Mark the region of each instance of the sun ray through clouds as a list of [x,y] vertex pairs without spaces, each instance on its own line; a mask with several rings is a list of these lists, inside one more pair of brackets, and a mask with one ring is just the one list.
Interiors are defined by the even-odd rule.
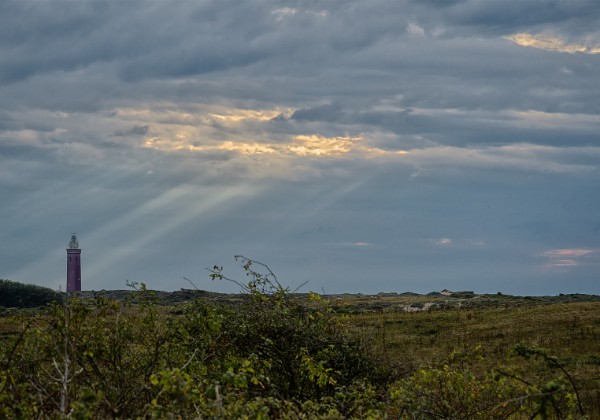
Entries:
[[170,208],[167,218],[162,220],[136,237],[129,238],[121,244],[122,246],[113,248],[106,254],[98,256],[97,260],[87,268],[91,277],[99,277],[104,267],[118,264],[150,243],[158,241],[173,231],[194,220],[197,227],[209,222],[218,212],[218,207],[225,206],[230,209],[243,203],[244,199],[259,194],[260,186],[242,183],[226,187],[221,186],[217,189],[198,189],[194,184],[186,184],[166,193],[116,222],[92,234],[91,240],[102,240],[94,235],[104,236],[116,235],[128,223],[152,212],[158,212],[168,205],[172,205],[173,201],[185,199],[185,205],[176,209]]
[[[215,210],[222,205],[230,209],[242,205],[245,199],[260,194],[262,187],[254,184],[240,183],[233,185],[208,188],[192,183],[186,183],[170,189],[123,215],[82,235],[87,244],[104,243],[113,245],[104,249],[97,249],[93,259],[85,263],[85,276],[96,289],[106,281],[116,280],[102,278],[106,268],[121,264],[130,256],[138,253],[150,244],[159,241],[167,235],[193,220],[196,227],[209,223],[219,212]],[[62,259],[63,250],[54,250],[39,260],[24,267],[14,274],[14,278],[25,279],[45,265]],[[62,277],[54,279],[45,279],[46,283],[52,288],[62,284]],[[186,203],[182,206],[172,206],[176,202]]]

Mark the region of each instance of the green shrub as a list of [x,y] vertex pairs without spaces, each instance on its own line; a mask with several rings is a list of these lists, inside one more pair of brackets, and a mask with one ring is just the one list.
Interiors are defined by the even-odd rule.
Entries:
[[[507,418],[507,407],[497,411],[496,407],[502,407],[503,402],[513,397],[513,390],[507,385],[506,381],[495,381],[490,377],[478,378],[468,370],[461,369],[445,364],[441,368],[433,367],[419,369],[410,377],[399,382],[391,389],[392,410],[399,417],[406,417],[415,419],[480,418]],[[508,410],[516,411],[511,406]]]
[[[505,367],[499,364],[497,368],[486,372],[476,365],[483,361],[478,348],[473,351],[455,353],[441,366],[422,367],[408,377],[390,386],[390,406],[389,413],[400,418],[423,419],[443,419],[454,418],[475,419],[538,418],[583,418],[584,413],[575,386],[566,372],[558,363],[556,359],[539,350],[519,344],[515,348],[514,356],[528,359],[537,358],[537,362],[532,360],[527,372],[519,372],[507,371]],[[556,370],[565,374],[556,376]]]
[[[389,376],[385,374],[374,356],[369,354],[366,347],[345,334],[340,318],[319,295],[309,293],[309,303],[301,304],[291,296],[288,289],[283,287],[269,268],[260,262],[237,256],[250,280],[245,284],[236,281],[246,293],[246,298],[236,308],[222,309],[220,347],[230,352],[232,356],[244,360],[255,359],[254,368],[269,381],[258,387],[250,387],[249,393],[254,396],[267,396],[284,399],[306,400],[334,395],[337,387],[350,385],[357,381],[366,381],[383,384]],[[215,267],[212,272],[212,278],[233,281],[224,275],[221,267]]]
[[0,279],[0,306],[7,307],[29,308],[34,307],[44,306],[52,302],[61,300],[62,294],[51,289],[35,285],[25,284],[4,279]]

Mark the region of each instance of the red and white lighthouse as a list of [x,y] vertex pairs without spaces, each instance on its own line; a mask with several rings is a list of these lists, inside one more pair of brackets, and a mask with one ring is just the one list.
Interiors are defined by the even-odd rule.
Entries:
[[68,293],[81,291],[81,261],[80,257],[81,251],[76,235],[73,233],[67,250],[67,291]]

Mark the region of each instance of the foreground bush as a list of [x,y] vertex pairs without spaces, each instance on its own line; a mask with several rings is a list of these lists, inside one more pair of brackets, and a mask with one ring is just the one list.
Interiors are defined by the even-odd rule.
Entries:
[[156,305],[152,293],[142,285],[136,292],[137,305],[124,304],[101,297],[94,300],[71,298],[63,303],[55,303],[42,315],[24,321],[22,333],[1,342],[0,377],[0,417],[13,418],[137,418],[496,418],[519,417],[562,418],[582,415],[574,385],[557,360],[536,349],[520,346],[515,356],[529,358],[534,369],[529,374],[500,367],[486,375],[472,373],[479,357],[476,352],[456,355],[437,366],[424,367],[400,377],[398,371],[374,355],[367,345],[350,338],[339,318],[319,296],[311,294],[309,302],[298,303],[265,265],[239,257],[250,281],[243,284],[226,277],[218,266],[211,273],[214,279],[234,281],[247,293],[237,306],[222,306],[199,299],[177,308],[176,315]]
[[[351,415],[376,405],[378,398],[368,398],[374,402],[366,404],[364,395],[374,396],[376,387],[383,389],[387,376],[382,374],[375,359],[362,346],[345,335],[337,317],[317,295],[312,296],[312,305],[304,306],[294,301],[265,265],[265,274],[254,270],[252,261],[243,258],[243,266],[251,279],[244,285],[245,299],[236,307],[220,306],[197,300],[178,310],[179,316],[169,315],[153,301],[152,293],[142,285],[136,293],[139,305],[133,306],[100,297],[94,300],[83,300],[73,297],[62,303],[55,303],[44,313],[31,321],[19,336],[3,342],[0,377],[0,407],[3,417],[33,417],[71,414],[77,417],[198,416],[224,417],[278,415],[289,412],[337,413],[341,415]],[[213,277],[228,280],[220,271],[213,271]]]

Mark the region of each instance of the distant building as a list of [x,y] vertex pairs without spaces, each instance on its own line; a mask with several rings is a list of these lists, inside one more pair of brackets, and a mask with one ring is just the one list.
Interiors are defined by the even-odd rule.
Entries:
[[69,243],[69,247],[67,250],[67,287],[66,289],[68,293],[81,291],[81,260],[80,258],[81,250],[79,246],[78,240],[75,234],[73,234]]

